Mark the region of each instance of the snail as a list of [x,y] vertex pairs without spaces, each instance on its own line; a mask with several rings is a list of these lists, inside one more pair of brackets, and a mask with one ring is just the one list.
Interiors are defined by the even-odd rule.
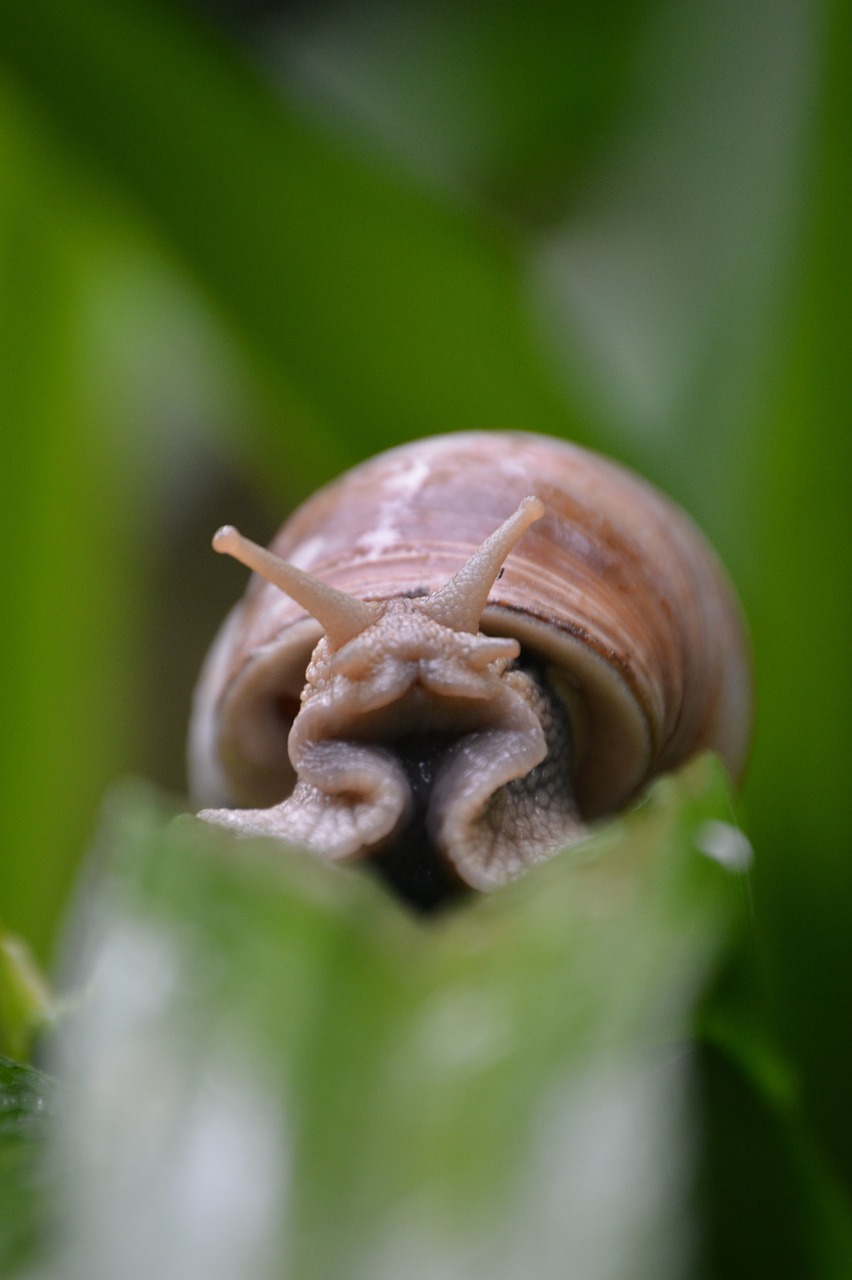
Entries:
[[366,461],[316,493],[289,518],[266,551],[226,525],[213,544],[255,571],[244,597],[226,620],[206,660],[194,698],[190,738],[190,784],[201,818],[244,834],[276,836],[335,860],[366,859],[407,901],[427,910],[467,890],[491,891],[584,836],[591,821],[627,807],[652,779],[704,749],[716,750],[736,781],[744,768],[751,718],[750,666],[744,625],[736,597],[712,549],[685,513],[645,482],[607,459],[569,443],[530,434],[470,432],[419,440]]

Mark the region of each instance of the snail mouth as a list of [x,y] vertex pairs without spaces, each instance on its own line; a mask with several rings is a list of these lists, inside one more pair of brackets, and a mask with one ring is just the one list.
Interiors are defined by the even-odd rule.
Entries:
[[526,868],[581,838],[585,830],[572,790],[572,731],[569,713],[540,664],[529,657],[504,677],[505,687],[515,695],[504,704],[502,714],[473,728],[431,731],[398,737],[387,744],[410,792],[410,803],[398,828],[364,860],[405,902],[424,913],[450,906],[471,892],[492,890],[514,878]]
[[393,743],[394,756],[404,771],[410,790],[410,805],[405,823],[365,863],[408,905],[425,914],[447,907],[471,894],[471,888],[461,880],[434,842],[427,818],[435,781],[444,760],[458,738],[457,733],[427,732],[404,736]]
[[[383,880],[410,908],[426,914],[452,904],[471,892],[496,889],[575,838],[583,831],[571,785],[571,735],[569,718],[535,662],[524,663],[496,680],[492,698],[478,702],[450,698],[425,701],[415,693],[401,717],[392,706],[360,721],[364,737],[315,737],[301,742],[296,786],[283,800],[265,809],[205,810],[198,816],[248,835],[268,835],[310,848],[331,860],[358,862]],[[414,734],[400,730],[413,719],[420,724]]]

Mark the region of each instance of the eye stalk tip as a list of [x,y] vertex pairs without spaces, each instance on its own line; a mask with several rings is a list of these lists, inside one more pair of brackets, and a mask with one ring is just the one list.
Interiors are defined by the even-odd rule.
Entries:
[[213,536],[211,545],[215,551],[221,554],[230,554],[240,537],[239,533],[233,525],[223,525],[217,530]]
[[535,521],[543,517],[546,513],[546,506],[537,496],[532,495],[525,498],[520,504],[521,508],[529,517],[531,521]]
[[212,547],[216,552],[230,555],[296,601],[322,625],[330,645],[336,650],[375,621],[375,607],[365,602],[341,592],[282,560],[277,555],[246,538],[234,526],[226,525],[218,529],[212,540]]

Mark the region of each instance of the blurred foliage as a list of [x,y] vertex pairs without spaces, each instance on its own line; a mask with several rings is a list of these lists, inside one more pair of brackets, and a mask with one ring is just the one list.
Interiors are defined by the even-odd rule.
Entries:
[[0,1054],[20,1060],[28,1060],[35,1037],[48,1028],[54,1013],[55,1001],[29,949],[23,941],[0,928]]
[[[705,990],[726,946],[745,924],[744,874],[702,853],[707,825],[731,816],[727,782],[716,760],[705,758],[657,785],[637,811],[507,888],[424,924],[401,910],[377,879],[265,842],[245,843],[235,859],[230,836],[185,817],[172,823],[138,788],[113,797],[98,844],[99,882],[78,900],[70,946],[74,972],[84,994],[62,1037],[57,1180],[49,1214],[58,1230],[41,1273],[65,1280],[146,1276],[240,1280],[282,1275],[358,1278],[450,1272],[473,1276],[562,1275],[566,1252],[587,1277],[675,1276],[692,1247],[688,1202],[692,1176],[688,1103],[692,1061],[684,1041],[697,991]],[[777,1251],[812,1225],[812,1211],[796,1205],[790,1228],[776,1227]],[[784,1197],[800,1155],[794,1143],[787,1167],[767,1178],[769,1196]]]
[[40,1221],[44,1216],[48,1188],[52,1191],[44,1155],[49,1123],[53,1114],[54,1083],[41,1072],[0,1055],[0,1187],[2,1191],[2,1208],[0,1212],[0,1272],[5,1276],[14,1274],[33,1257],[38,1244]]
[[[263,538],[297,499],[352,460],[424,432],[474,426],[515,427],[561,433],[625,459],[678,497],[711,533],[741,590],[753,633],[760,714],[743,808],[755,848],[752,944],[717,995],[729,1049],[743,1042],[766,1008],[807,1133],[842,1182],[830,1198],[842,1216],[852,1180],[852,1036],[848,995],[852,885],[847,809],[852,762],[850,489],[852,485],[852,255],[850,241],[852,14],[844,0],[652,0],[568,5],[361,3],[295,4],[145,0],[5,0],[0,13],[0,372],[3,569],[0,920],[48,957],[75,868],[91,837],[106,785],[136,769],[180,793],[182,740],[194,669],[243,577],[206,554],[207,535],[223,519],[251,512],[250,530]],[[712,1066],[706,1089],[713,1138],[704,1208],[719,1229],[740,1188],[758,1240],[786,1211],[754,1199],[754,1188],[777,1161],[778,1125],[760,1121],[767,1082],[732,1085]],[[750,1272],[729,1258],[718,1275]]]

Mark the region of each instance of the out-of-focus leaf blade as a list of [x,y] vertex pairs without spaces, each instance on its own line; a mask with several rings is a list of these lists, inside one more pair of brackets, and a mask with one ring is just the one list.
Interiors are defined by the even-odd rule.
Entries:
[[321,429],[323,421],[358,427],[367,450],[413,434],[473,425],[559,427],[565,412],[528,331],[513,252],[503,239],[473,218],[431,200],[328,142],[283,107],[222,42],[153,0],[92,0],[75,11],[52,0],[7,0],[0,26],[0,56],[45,112],[149,215],[283,387],[294,430],[276,444],[277,459],[298,456],[308,472],[326,473],[325,450],[337,463],[340,450]]
[[809,0],[700,0],[688,6],[663,0],[655,5],[636,54],[636,74],[613,145],[561,224],[539,238],[530,259],[547,326],[544,332],[572,394],[587,399],[598,428],[597,438],[679,494],[732,564],[746,573],[755,517],[753,465],[762,466],[765,454],[754,412],[766,385],[800,214],[821,17]]
[[0,1054],[6,1054],[13,1058],[24,1059],[28,1057],[33,1037],[49,1023],[54,1013],[54,1001],[32,955],[23,940],[7,932],[0,925]]
[[638,40],[654,0],[615,0],[606,6],[587,0],[560,6],[541,0],[520,5],[511,0],[494,0],[486,7],[474,0],[459,0],[453,5],[424,6],[416,0],[400,0],[394,5],[367,0],[355,5],[339,2],[259,14],[237,4],[216,5],[248,40],[262,65],[269,66],[329,124],[348,138],[356,131],[424,181],[470,196],[472,191],[523,221],[551,216],[575,192],[591,158],[605,146],[631,76]]
[[822,47],[822,91],[815,105],[815,148],[803,191],[806,214],[795,274],[781,305],[785,340],[778,354],[772,391],[764,403],[766,435],[759,440],[753,497],[762,522],[753,564],[752,617],[763,693],[758,738],[747,798],[763,843],[772,853],[760,866],[754,880],[777,1020],[785,1044],[801,1067],[806,1106],[852,1197],[852,1112],[847,1095],[852,1066],[848,976],[852,970],[852,862],[849,855],[849,780],[852,775],[852,669],[849,662],[849,638],[852,633],[852,564],[849,515],[852,486],[852,371],[848,336],[852,330],[852,245],[847,211],[852,203],[852,118],[848,91],[852,70],[852,7],[842,2],[825,5]]
[[7,927],[25,938],[38,955],[46,953],[75,863],[90,840],[92,822],[105,786],[122,762],[120,725],[132,723],[128,686],[133,622],[133,562],[126,525],[134,500],[109,497],[110,455],[96,429],[80,363],[79,318],[83,295],[73,200],[58,204],[56,182],[24,129],[18,129],[13,97],[0,99],[0,471],[2,475],[0,584],[4,621],[0,634],[0,773],[3,795],[0,807],[0,916]]
[[39,1232],[46,1215],[47,1180],[45,1176],[45,1156],[47,1124],[53,1108],[53,1083],[40,1072],[0,1056],[0,1272],[4,1277],[21,1274],[19,1269],[33,1254],[37,1248]]
[[703,1200],[712,1206],[702,1238],[700,1279],[769,1274],[796,1280],[803,1275],[820,1280],[843,1280],[852,1273],[852,1206],[844,1188],[809,1126],[799,1098],[778,1099],[743,1069],[741,1047],[750,1034],[747,1028],[733,1048],[721,1053],[716,1046],[703,1048],[699,1059],[702,1103],[702,1129],[705,1136],[700,1188]]
[[107,825],[103,847],[112,867],[79,923],[89,1000],[75,1028],[67,1029],[61,1061],[70,1085],[60,1133],[64,1163],[76,1172],[65,1192],[64,1244],[51,1273],[63,1276],[256,1277],[274,1275],[354,1278],[399,1275],[562,1276],[569,1257],[589,1276],[679,1276],[691,1242],[685,1191],[693,1158],[686,1038],[696,1000],[743,915],[742,878],[700,852],[704,823],[729,817],[730,802],[720,767],[708,759],[658,786],[638,812],[499,893],[425,926],[415,921],[361,872],[331,867],[275,847],[235,842],[190,820],[166,828],[145,803],[125,801]]

